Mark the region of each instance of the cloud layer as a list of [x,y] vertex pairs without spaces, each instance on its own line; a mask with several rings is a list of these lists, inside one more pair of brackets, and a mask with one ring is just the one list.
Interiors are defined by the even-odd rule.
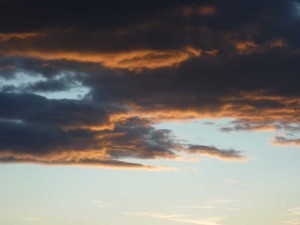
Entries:
[[[79,4],[73,1],[52,1],[47,3],[37,0],[33,0],[30,6],[19,0],[9,0],[0,3],[0,128],[0,161],[4,163],[40,163],[52,165],[85,165],[109,167],[155,169],[150,166],[129,162],[132,158],[153,160],[159,159],[178,160],[182,154],[195,154],[226,160],[242,161],[246,159],[240,151],[224,147],[219,147],[186,143],[173,136],[170,130],[156,129],[155,125],[163,121],[173,121],[193,119],[229,118],[234,121],[219,128],[225,132],[280,130],[295,133],[299,131],[300,99],[299,83],[300,61],[299,27],[300,19],[296,6],[300,2],[291,0],[231,1],[152,1],[87,1]],[[76,99],[66,99],[61,93],[59,98],[49,97],[54,93],[72,92],[75,87],[85,87],[89,93]],[[300,145],[297,138],[276,137],[272,143],[283,145]],[[25,81],[18,78],[18,74],[25,74],[31,78]]]

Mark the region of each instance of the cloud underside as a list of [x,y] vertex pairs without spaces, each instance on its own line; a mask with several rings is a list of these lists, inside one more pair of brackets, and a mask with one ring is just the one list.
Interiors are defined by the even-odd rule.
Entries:
[[[149,166],[141,164],[127,162],[133,159],[153,160],[157,159],[176,160],[182,160],[182,154],[191,155],[208,156],[224,160],[239,161],[245,160],[239,151],[231,150],[223,150],[212,147],[186,145],[174,140],[169,130],[159,129],[154,128],[151,121],[136,117],[119,119],[109,125],[101,124],[101,118],[99,126],[92,125],[80,124],[81,120],[91,119],[94,123],[98,119],[89,115],[85,115],[87,119],[76,117],[79,115],[72,115],[72,112],[77,113],[74,109],[79,106],[69,105],[70,109],[70,113],[64,118],[60,116],[63,124],[56,120],[58,116],[61,113],[57,107],[52,112],[48,110],[49,116],[47,119],[43,118],[39,121],[30,121],[28,117],[28,122],[12,120],[4,120],[0,121],[1,132],[0,143],[0,162],[5,163],[36,163],[50,165],[69,165],[117,168],[156,170],[174,170],[175,168],[160,166]],[[31,126],[30,123],[37,123]]]
[[276,136],[272,142],[272,143],[276,145],[287,146],[294,146],[299,147],[300,145],[300,138],[287,137],[277,136]]
[[[224,132],[259,131],[285,131],[288,137],[276,136],[272,144],[300,146],[299,138],[290,136],[300,131],[300,100],[299,77],[300,67],[299,18],[295,15],[294,1],[278,0],[264,0],[259,4],[250,1],[242,2],[234,0],[223,3],[219,1],[196,1],[176,2],[167,0],[143,2],[131,0],[125,4],[113,1],[93,1],[78,5],[72,1],[52,1],[46,5],[34,0],[35,7],[26,6],[18,0],[0,2],[0,5],[0,159],[1,163],[35,163],[51,165],[71,165],[134,169],[165,170],[174,168],[150,166],[139,163],[130,163],[134,160],[182,160],[182,156],[210,157],[227,161],[246,161],[242,152],[226,146],[194,144],[187,143],[179,137],[174,137],[170,130],[157,129],[156,124],[167,121],[184,121],[194,119],[231,119],[228,123],[217,128]],[[88,93],[78,99],[50,99],[50,93],[71,93],[79,86],[87,89]],[[17,74],[27,74],[28,81],[19,79]]]

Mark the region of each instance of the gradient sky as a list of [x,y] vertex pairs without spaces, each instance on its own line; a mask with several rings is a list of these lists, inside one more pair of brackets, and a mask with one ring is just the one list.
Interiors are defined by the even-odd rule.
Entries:
[[0,0],[0,224],[11,225],[200,225],[300,225],[300,132],[300,0],[138,0],[89,0],[85,1],[57,0]]

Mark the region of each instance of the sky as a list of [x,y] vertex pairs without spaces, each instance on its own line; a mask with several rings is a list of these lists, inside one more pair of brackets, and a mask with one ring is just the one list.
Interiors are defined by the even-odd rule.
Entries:
[[300,148],[300,0],[294,0],[98,0],[75,1],[67,0],[0,0],[0,224],[15,225],[197,225],[300,225]]

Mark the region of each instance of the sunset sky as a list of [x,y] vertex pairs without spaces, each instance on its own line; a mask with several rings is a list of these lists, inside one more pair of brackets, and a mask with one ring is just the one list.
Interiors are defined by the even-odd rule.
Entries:
[[300,0],[88,0],[84,1],[58,0],[0,0],[0,225],[285,225],[300,225]]

